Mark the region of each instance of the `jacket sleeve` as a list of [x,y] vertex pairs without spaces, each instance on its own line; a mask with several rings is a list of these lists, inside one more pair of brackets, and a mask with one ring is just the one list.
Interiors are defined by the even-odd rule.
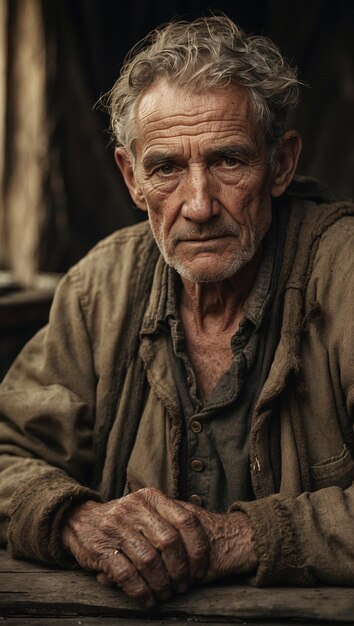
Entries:
[[[305,385],[298,394],[298,404],[304,427],[309,457],[315,448],[317,457],[309,459],[313,491],[288,498],[286,493],[273,495],[253,502],[240,502],[233,505],[231,510],[241,510],[249,516],[255,532],[255,542],[259,565],[254,582],[259,585],[279,585],[284,584],[307,585],[311,584],[354,585],[354,470],[353,447],[354,399],[354,222],[353,217],[343,219],[327,232],[318,250],[311,280],[307,290],[307,309],[316,302],[324,315],[311,323],[302,343],[301,364],[301,386]],[[319,449],[326,452],[319,456]],[[334,446],[335,454],[329,452]]]
[[306,586],[322,584],[354,586],[354,486],[344,490],[338,487],[329,487],[311,493],[306,492],[295,498],[289,498],[278,494],[251,502],[242,502],[234,503],[230,510],[234,511],[238,510],[247,514],[254,529],[255,547],[259,563],[253,583],[258,586],[267,586],[290,585]]
[[99,494],[88,487],[93,459],[92,433],[95,414],[95,392],[96,384],[92,352],[75,278],[73,271],[63,278],[56,291],[48,326],[40,331],[27,345],[11,367],[0,388],[0,539],[2,544],[9,543],[10,550],[15,557],[31,559],[68,566],[72,561],[63,549],[60,540],[60,523],[70,503],[86,499],[100,500]]

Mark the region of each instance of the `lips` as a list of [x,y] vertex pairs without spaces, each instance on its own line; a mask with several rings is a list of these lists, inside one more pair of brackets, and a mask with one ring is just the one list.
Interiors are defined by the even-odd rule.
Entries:
[[206,243],[211,242],[229,237],[232,235],[226,234],[228,235],[217,236],[213,236],[198,238],[193,238],[181,239],[177,240],[177,243]]

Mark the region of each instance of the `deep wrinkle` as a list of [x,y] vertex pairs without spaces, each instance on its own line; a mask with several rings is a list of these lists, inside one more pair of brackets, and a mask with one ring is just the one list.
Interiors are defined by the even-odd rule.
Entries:
[[209,327],[217,333],[234,332],[237,327],[245,303],[254,282],[262,255],[263,246],[261,245],[253,259],[239,270],[236,274],[225,280],[211,283],[189,281],[181,277],[184,289],[181,290],[181,306],[192,315],[194,323],[194,330],[198,335],[208,332]]
[[[259,158],[258,152],[254,149],[240,145],[233,144],[231,145],[223,145],[206,151],[205,155],[201,156],[207,164],[212,164],[220,160],[227,159],[233,159],[245,163],[250,164]],[[186,164],[187,160],[177,152],[171,153],[168,151],[162,151],[145,155],[142,160],[142,167],[146,172],[151,174],[155,168],[158,168],[166,164],[175,165],[182,167]]]
[[[161,81],[148,90],[141,99],[137,112],[137,128],[140,137],[137,142],[132,181],[145,205],[156,241],[167,263],[176,269],[184,281],[207,283],[218,282],[235,275],[234,289],[241,290],[242,301],[244,289],[236,277],[239,269],[246,265],[245,272],[256,253],[270,222],[271,210],[270,182],[267,151],[246,89],[231,85],[226,90],[214,89],[202,94],[189,93]],[[206,311],[209,307],[201,306],[199,311]],[[250,281],[242,281],[250,287]]]

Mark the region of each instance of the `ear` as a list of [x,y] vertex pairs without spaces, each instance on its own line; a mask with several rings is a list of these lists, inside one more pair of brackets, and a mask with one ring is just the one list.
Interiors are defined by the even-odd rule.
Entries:
[[278,197],[282,195],[290,184],[294,176],[302,147],[301,137],[297,131],[293,130],[286,132],[280,140],[275,157],[275,165],[272,179],[271,194],[274,197]]
[[127,187],[133,200],[137,207],[145,211],[147,210],[147,205],[144,197],[136,182],[135,177],[133,164],[130,156],[126,149],[122,147],[115,148],[114,154],[116,163],[121,172]]

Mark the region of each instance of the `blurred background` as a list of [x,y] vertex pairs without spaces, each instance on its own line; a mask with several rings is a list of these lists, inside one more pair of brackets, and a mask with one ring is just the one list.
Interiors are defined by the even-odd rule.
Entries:
[[[175,17],[190,19],[222,10],[247,31],[268,36],[278,44],[286,57],[299,68],[299,76],[308,86],[302,90],[301,103],[291,122],[302,134],[305,145],[298,172],[317,177],[330,186],[342,199],[354,196],[354,2],[350,0],[232,0],[226,1],[170,0],[0,0],[0,279],[0,361],[3,354],[3,371],[25,337],[45,321],[52,291],[51,274],[63,272],[81,257],[100,239],[113,231],[144,218],[132,206],[114,162],[106,113],[94,105],[112,86],[129,48],[154,27]],[[21,316],[12,307],[14,296],[19,301],[27,298]]]

